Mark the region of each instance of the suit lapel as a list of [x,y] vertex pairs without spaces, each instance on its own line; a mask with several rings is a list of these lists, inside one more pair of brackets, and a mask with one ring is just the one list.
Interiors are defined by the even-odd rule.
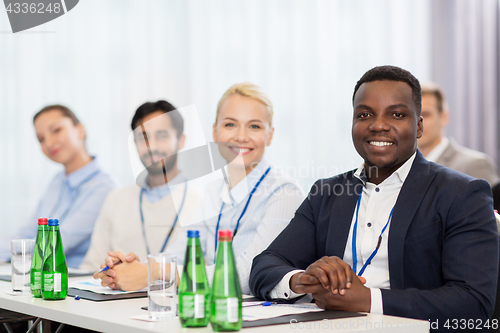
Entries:
[[417,155],[409,173],[403,185],[397,200],[390,226],[388,242],[389,271],[391,288],[396,289],[402,289],[404,285],[403,262],[404,245],[407,231],[430,184],[434,177],[434,174],[430,175],[430,164],[417,150]]
[[343,181],[342,186],[345,193],[342,195],[338,195],[334,202],[331,212],[327,237],[326,250],[325,255],[329,256],[334,255],[343,258],[350,228],[357,200],[359,195],[359,191],[362,191],[362,182],[353,176],[353,172],[350,172]]

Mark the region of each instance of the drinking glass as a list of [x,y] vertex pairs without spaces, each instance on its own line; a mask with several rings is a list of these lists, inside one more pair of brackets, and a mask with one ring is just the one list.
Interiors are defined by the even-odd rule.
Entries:
[[31,239],[19,239],[11,241],[11,257],[12,279],[12,287],[13,291],[21,293],[30,293],[30,272],[32,259],[33,255],[34,245],[35,241]]
[[177,285],[176,262],[176,257],[161,253],[162,254],[152,254],[148,255],[148,295],[149,301],[148,312],[151,320],[161,320],[173,318],[177,317],[177,305],[178,301],[177,296]]

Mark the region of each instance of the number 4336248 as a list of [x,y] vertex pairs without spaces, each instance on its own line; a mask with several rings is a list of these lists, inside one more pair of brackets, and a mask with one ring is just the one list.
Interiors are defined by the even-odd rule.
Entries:
[[56,14],[60,13],[62,9],[60,3],[51,3],[47,4],[41,3],[9,3],[5,10],[9,13],[33,13],[31,14],[37,13],[41,14],[46,13],[56,13]]

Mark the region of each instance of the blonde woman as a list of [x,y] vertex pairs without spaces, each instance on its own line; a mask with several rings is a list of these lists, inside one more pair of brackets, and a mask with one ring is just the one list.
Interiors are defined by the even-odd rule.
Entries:
[[[283,175],[277,168],[273,168],[264,158],[265,148],[271,144],[274,133],[273,122],[273,107],[271,101],[261,88],[251,83],[246,82],[233,85],[224,93],[218,104],[215,122],[213,126],[213,141],[224,143],[222,155],[234,161],[228,165],[229,185],[221,180],[208,185],[203,203],[193,218],[196,221],[203,221],[191,225],[183,230],[182,235],[166,252],[177,256],[177,261],[183,263],[187,229],[200,230],[200,238],[207,265],[207,274],[211,280],[213,273],[217,241],[216,237],[218,229],[231,229],[234,235],[233,244],[241,286],[244,293],[249,293],[248,280],[253,258],[265,249],[288,224],[304,197],[303,193],[295,181]],[[106,273],[94,276],[102,278],[102,285],[117,289],[132,290],[143,288],[147,285],[147,271],[145,265],[136,260],[131,262],[136,257],[130,253],[128,257],[120,253],[116,252],[106,259],[106,264],[111,267]],[[128,262],[112,267],[118,259]],[[242,157],[234,159],[237,155]]]

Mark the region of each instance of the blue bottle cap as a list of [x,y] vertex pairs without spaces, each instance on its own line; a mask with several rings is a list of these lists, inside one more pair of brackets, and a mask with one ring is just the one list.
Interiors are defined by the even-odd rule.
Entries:
[[199,231],[197,230],[188,230],[188,238],[199,238]]
[[57,219],[49,219],[48,221],[48,225],[51,226],[59,226],[59,220]]

